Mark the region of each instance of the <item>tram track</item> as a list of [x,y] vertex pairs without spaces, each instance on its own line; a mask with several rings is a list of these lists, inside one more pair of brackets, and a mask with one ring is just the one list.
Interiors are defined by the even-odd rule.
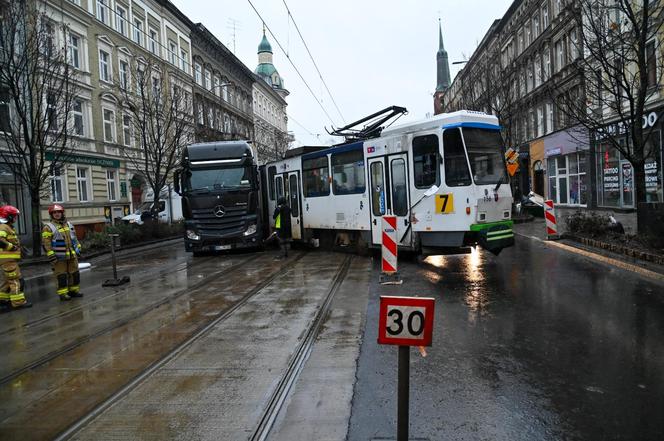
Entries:
[[[8,333],[17,331],[21,329],[27,329],[46,322],[50,320],[64,317],[111,299],[124,294],[134,286],[128,285],[116,288],[110,293],[94,299],[82,302],[76,302],[79,304],[70,307],[66,310],[43,316],[38,318],[4,330],[1,332]],[[214,255],[203,259],[199,259],[193,260],[188,266],[186,261],[173,264],[155,274],[151,274],[149,269],[138,272],[141,276],[137,277],[133,274],[135,284],[137,278],[140,282],[147,277],[158,277],[175,272],[185,271],[189,268],[197,268],[206,264],[214,260]],[[183,265],[183,267],[175,271],[173,269]],[[44,277],[43,275],[38,277]]]
[[143,316],[150,311],[158,308],[192,291],[202,287],[212,281],[236,271],[259,258],[261,254],[255,254],[250,257],[223,269],[217,271],[197,282],[163,298],[162,299],[136,311],[118,321],[113,322],[111,325],[101,328],[58,349],[48,353],[0,378],[0,385],[5,384],[25,373],[44,365],[61,356],[101,336],[109,333]]
[[[85,415],[80,418],[55,437],[55,441],[67,440],[74,436],[104,412],[128,394],[144,381],[204,336],[217,325],[227,319],[250,300],[277,279],[284,276],[289,271],[275,271],[263,280],[225,311],[211,321],[202,325],[197,329],[185,340],[162,357],[143,370],[129,382],[123,386]],[[300,253],[289,262],[291,267],[309,253],[305,251]]]
[[275,421],[279,414],[292,388],[303,369],[316,341],[336,293],[347,276],[353,256],[346,256],[334,278],[332,284],[305,335],[293,354],[286,370],[282,375],[276,388],[272,394],[257,426],[250,439],[252,441],[265,441],[268,437]]

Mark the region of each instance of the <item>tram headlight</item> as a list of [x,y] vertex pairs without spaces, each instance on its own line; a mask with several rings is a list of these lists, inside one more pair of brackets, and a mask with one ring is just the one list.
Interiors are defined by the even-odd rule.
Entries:
[[191,230],[187,230],[186,233],[186,237],[191,240],[197,241],[200,240],[200,235],[198,235],[195,231]]
[[245,235],[243,236],[249,236],[256,233],[257,229],[257,225],[255,223],[250,225],[249,225],[247,229],[243,234]]

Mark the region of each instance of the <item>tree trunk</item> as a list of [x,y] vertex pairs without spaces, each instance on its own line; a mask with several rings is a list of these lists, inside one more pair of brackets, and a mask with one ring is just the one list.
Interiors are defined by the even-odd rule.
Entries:
[[42,255],[41,238],[41,230],[42,228],[40,212],[40,204],[39,191],[35,192],[32,192],[31,199],[31,212],[32,234],[32,250],[33,248],[32,257],[38,257]]

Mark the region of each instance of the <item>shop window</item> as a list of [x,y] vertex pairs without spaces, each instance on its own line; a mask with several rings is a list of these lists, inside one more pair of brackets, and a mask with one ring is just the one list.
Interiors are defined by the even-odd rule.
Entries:
[[329,168],[327,155],[322,157],[302,160],[304,191],[305,197],[315,197],[326,196],[330,194],[329,175]]
[[352,194],[361,194],[365,192],[365,167],[362,149],[345,152],[331,155],[332,170],[333,176],[333,190],[335,195]]
[[585,164],[586,160],[586,154],[582,152],[561,156],[551,157],[547,159],[547,166],[549,185],[549,193],[548,197],[557,204],[580,206],[587,206],[587,196],[588,192],[586,168]]

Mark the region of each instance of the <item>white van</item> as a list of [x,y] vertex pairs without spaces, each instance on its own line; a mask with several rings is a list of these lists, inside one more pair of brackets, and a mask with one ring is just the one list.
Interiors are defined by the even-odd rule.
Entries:
[[[181,196],[176,193],[171,186],[169,198],[169,186],[166,186],[161,189],[159,200],[158,215],[159,222],[168,223],[171,221],[171,215],[173,223],[183,219],[182,210]],[[152,212],[154,201],[154,194],[151,188],[145,192],[143,199],[144,201],[133,213],[123,217],[122,220],[131,223],[135,223],[139,225],[144,224],[144,218]]]

